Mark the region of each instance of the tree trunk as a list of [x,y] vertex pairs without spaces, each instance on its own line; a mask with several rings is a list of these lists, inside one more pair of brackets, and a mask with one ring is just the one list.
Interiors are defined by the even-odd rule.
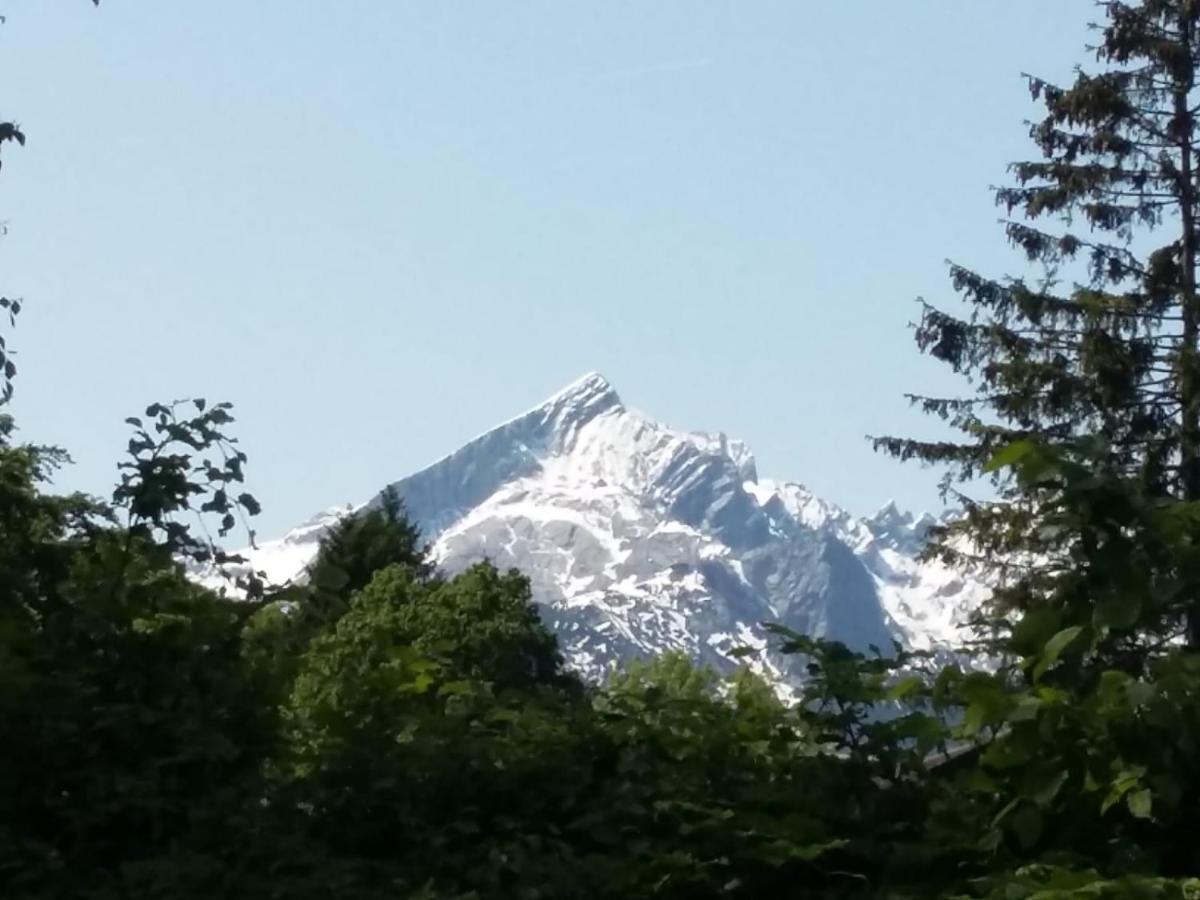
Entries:
[[[1190,101],[1195,79],[1193,38],[1195,33],[1186,7],[1180,14],[1181,35],[1189,62],[1175,90],[1175,121],[1181,154],[1180,161],[1181,264],[1182,278],[1180,299],[1182,324],[1180,364],[1181,420],[1180,447],[1181,482],[1183,500],[1200,501],[1200,374],[1197,370],[1200,338],[1200,312],[1197,308],[1196,283],[1196,193],[1194,147],[1194,121]],[[1200,650],[1200,596],[1192,602],[1187,621],[1188,643],[1191,648]]]

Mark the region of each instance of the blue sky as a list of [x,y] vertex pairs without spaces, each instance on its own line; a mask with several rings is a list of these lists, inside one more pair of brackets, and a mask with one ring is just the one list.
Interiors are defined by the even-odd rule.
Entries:
[[12,411],[26,439],[65,444],[77,461],[59,484],[106,493],[127,434],[122,419],[155,400],[197,395],[235,401],[253,489],[265,506],[260,532],[273,535],[323,507],[362,499],[591,370],[604,372],[630,406],[688,430],[722,430],[751,444],[763,475],[796,480],[861,515],[892,498],[911,508],[937,508],[936,474],[873,455],[866,433],[939,433],[901,398],[905,390],[957,390],[960,384],[914,350],[907,327],[919,297],[951,303],[945,258],[998,274],[1022,269],[1005,245],[988,188],[1004,180],[1004,165],[1031,152],[1022,122],[1036,113],[1019,73],[1063,79],[1083,60],[1092,0],[864,0],[858,3],[663,0],[436,2],[210,2],[203,4],[11,0],[0,35],[1,114],[24,125],[29,146],[4,150],[0,211],[10,230],[0,244],[0,289],[28,303],[13,339],[21,369]]

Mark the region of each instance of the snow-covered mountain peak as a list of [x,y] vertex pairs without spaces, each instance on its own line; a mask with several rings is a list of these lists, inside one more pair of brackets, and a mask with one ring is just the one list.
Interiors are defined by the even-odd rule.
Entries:
[[621,406],[620,398],[610,382],[598,372],[590,372],[558,392],[539,406],[543,408],[550,408],[561,414],[586,414],[590,411]]
[[871,517],[870,521],[886,526],[891,525],[910,525],[913,519],[912,513],[907,511],[901,511],[894,499],[888,501]]
[[[425,535],[441,568],[452,573],[484,558],[525,571],[548,624],[556,631],[569,662],[596,677],[623,659],[678,649],[725,670],[737,664],[739,646],[763,650],[751,664],[773,679],[788,682],[799,676],[794,661],[772,653],[763,623],[776,622],[800,632],[836,638],[856,647],[889,647],[893,639],[922,648],[953,642],[962,607],[976,602],[979,587],[934,564],[917,561],[923,522],[890,505],[870,519],[860,520],[799,484],[760,479],[749,447],[724,435],[677,430],[626,408],[609,381],[592,372],[516,418],[491,429],[435,463],[391,485]],[[346,511],[331,510],[249,555],[277,582],[293,576],[312,558],[321,531]]]
[[914,555],[918,554],[926,542],[931,528],[938,524],[938,520],[927,512],[916,518],[911,512],[900,510],[895,501],[889,501],[874,515],[864,520],[865,525],[880,544]]
[[570,384],[525,413],[493,429],[485,435],[504,430],[521,430],[541,433],[550,438],[558,437],[559,448],[578,429],[599,416],[612,413],[624,413],[625,409],[618,394],[610,383],[598,372],[591,372]]

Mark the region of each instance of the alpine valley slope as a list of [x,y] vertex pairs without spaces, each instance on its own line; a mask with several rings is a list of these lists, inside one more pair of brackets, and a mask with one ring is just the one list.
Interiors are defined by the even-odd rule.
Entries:
[[[601,677],[621,660],[675,649],[725,672],[745,662],[778,683],[796,681],[795,662],[771,652],[762,622],[776,622],[803,633],[840,640],[855,648],[890,648],[893,640],[915,649],[937,649],[955,644],[960,620],[984,598],[987,588],[939,564],[916,559],[932,517],[915,520],[889,504],[873,517],[860,521],[797,484],[759,479],[749,448],[724,436],[675,431],[628,409],[604,377],[591,373],[530,411],[490,431],[440,461],[392,485],[431,544],[438,565],[450,574],[483,559],[527,573],[546,622],[554,629],[569,664],[589,677]],[[327,526],[353,509],[328,510],[283,537],[247,552],[251,565],[277,584],[301,576]],[[745,646],[763,651],[745,660],[732,652]]]

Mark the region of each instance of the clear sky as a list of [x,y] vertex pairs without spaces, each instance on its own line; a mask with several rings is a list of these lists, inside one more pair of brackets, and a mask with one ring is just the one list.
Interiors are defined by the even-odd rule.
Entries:
[[1023,121],[1035,114],[1020,72],[1064,79],[1085,54],[1092,0],[709,0],[429,0],[137,2],[130,0],[9,0],[0,34],[0,115],[23,125],[29,146],[6,148],[0,182],[0,290],[28,302],[13,338],[21,368],[12,411],[26,439],[66,445],[78,462],[59,484],[106,493],[127,434],[122,419],[155,400],[196,395],[235,401],[251,486],[265,506],[259,533],[273,535],[326,506],[361,500],[593,369],[606,375],[629,405],[682,429],[724,431],[751,444],[763,475],[795,480],[862,515],[893,497],[905,507],[938,508],[934,474],[873,455],[866,433],[938,433],[901,398],[905,390],[957,390],[959,383],[916,352],[907,329],[919,297],[947,303],[946,257],[995,273],[1020,272],[1020,260],[1006,248],[988,188],[1004,180],[1004,164],[1031,152]]

